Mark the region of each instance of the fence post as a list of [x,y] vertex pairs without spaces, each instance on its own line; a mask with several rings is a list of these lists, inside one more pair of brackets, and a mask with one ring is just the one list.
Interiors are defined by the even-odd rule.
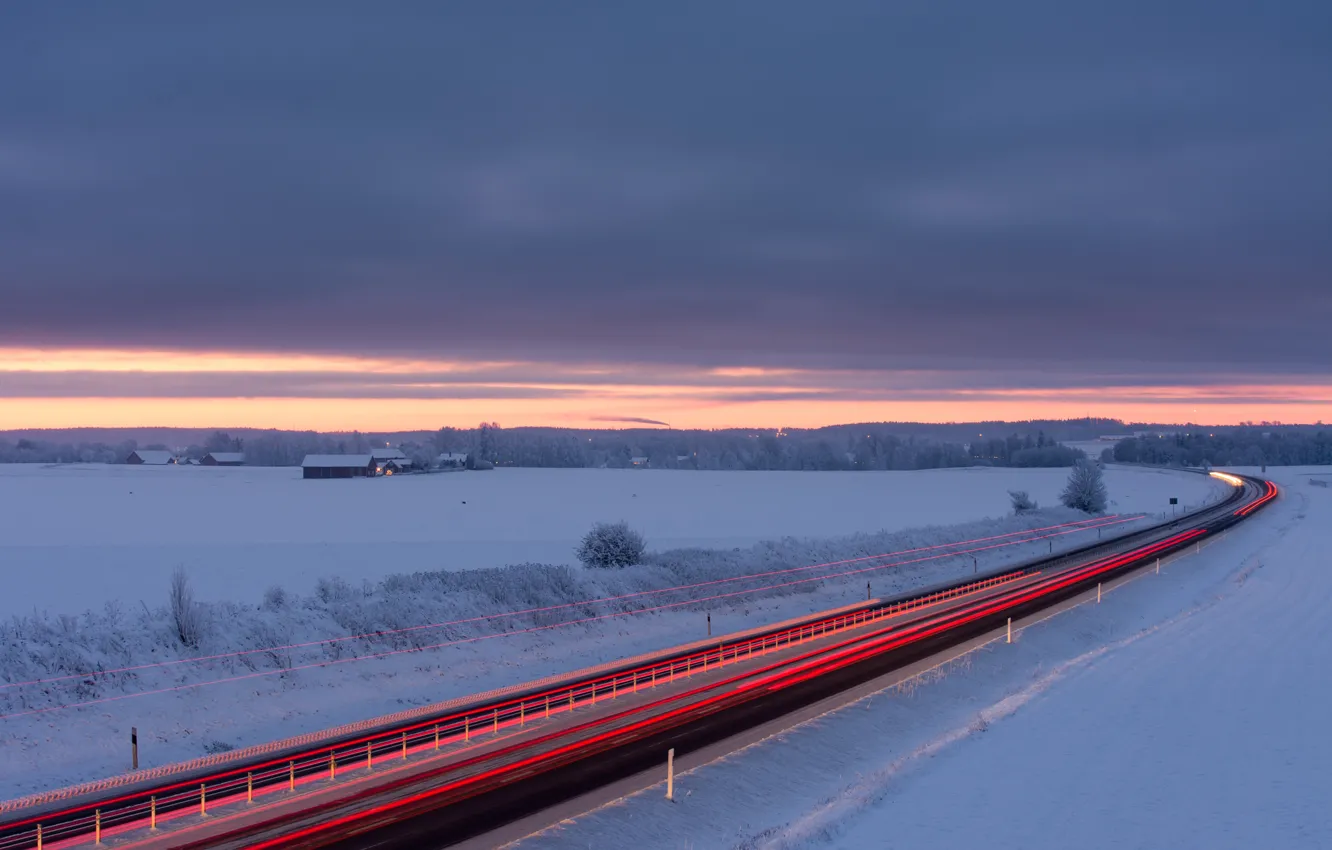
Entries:
[[1012,619],[1010,616],[1007,621],[1007,643],[1011,644],[1012,640]]
[[673,766],[674,756],[674,748],[668,749],[668,776],[666,796],[667,800],[673,800],[673,786],[674,770]]

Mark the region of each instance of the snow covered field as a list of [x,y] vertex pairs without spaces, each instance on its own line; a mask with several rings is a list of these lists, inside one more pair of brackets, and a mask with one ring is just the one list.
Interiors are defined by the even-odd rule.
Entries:
[[[299,469],[174,467],[0,465],[0,615],[38,611],[76,614],[114,599],[130,604],[163,598],[170,572],[179,564],[189,571],[201,598],[256,602],[271,583],[302,594],[313,590],[318,579],[337,575],[355,585],[391,574],[493,567],[523,562],[568,563],[578,539],[594,522],[624,519],[646,535],[650,549],[744,547],[779,537],[822,537],[940,525],[1006,515],[1008,489],[1025,489],[1044,506],[1054,506],[1068,472],[1060,469],[970,469],[872,473],[710,472],[651,470],[518,469],[367,480],[303,481]],[[1106,474],[1114,512],[1160,512],[1174,495],[1186,503],[1203,498],[1211,486],[1202,478],[1139,469],[1112,469]]]
[[[64,468],[2,470],[5,586],[40,600],[75,589],[88,601],[101,589],[111,600],[82,615],[17,613],[0,636],[0,703],[0,799],[123,771],[128,728],[138,726],[145,767],[285,737],[681,643],[702,634],[705,619],[699,606],[532,632],[521,629],[556,624],[563,615],[534,615],[328,644],[328,638],[376,632],[913,548],[1065,522],[1082,516],[1059,508],[1020,518],[1007,516],[1007,488],[1022,488],[1051,505],[1067,470],[1001,470],[841,474],[507,470],[378,481],[302,482],[283,470]],[[973,571],[971,556],[950,558],[709,604],[716,633],[732,631],[862,599],[867,578],[881,595]],[[504,565],[505,534],[527,534],[566,554],[590,522],[610,516],[645,529],[656,552],[645,566],[609,572],[562,566]],[[1161,509],[1172,495],[1195,502],[1226,488],[1201,476],[1117,468],[1106,475],[1116,511]],[[182,650],[162,608],[176,552],[197,552],[187,565],[200,591],[209,625],[197,650]],[[37,685],[16,684],[75,673],[297,643],[314,642],[310,647]],[[761,538],[799,532],[812,538],[724,549],[659,551],[663,540],[741,543],[749,537],[725,538],[733,515],[739,530]],[[350,581],[328,580],[321,534],[344,545],[363,539],[367,562],[339,561]],[[981,569],[1033,557],[1050,545],[1044,540],[980,553]],[[479,571],[451,561],[452,540],[469,538],[495,558]],[[619,604],[572,607],[570,615],[624,611]],[[255,602],[272,583],[288,587],[286,599]],[[477,524],[455,519],[454,500],[476,510]],[[1088,541],[1086,532],[1054,538],[1056,550]],[[871,533],[846,536],[846,509]],[[901,531],[929,519],[948,526]],[[645,604],[697,598],[677,593]],[[403,577],[397,572],[449,568]]]
[[1332,481],[1332,468],[1270,469],[1267,474],[1285,487],[1284,497],[1264,514],[1195,555],[1180,557],[1158,575],[1144,575],[1104,597],[1025,629],[1013,645],[991,644],[902,689],[873,696],[677,778],[675,805],[655,788],[518,843],[525,850],[618,846],[804,850],[898,847],[1089,848],[1296,848],[1332,846],[1332,738],[1326,720],[1332,710],[1332,619],[1332,572],[1327,569],[1332,537],[1332,488],[1311,485],[1310,479]]

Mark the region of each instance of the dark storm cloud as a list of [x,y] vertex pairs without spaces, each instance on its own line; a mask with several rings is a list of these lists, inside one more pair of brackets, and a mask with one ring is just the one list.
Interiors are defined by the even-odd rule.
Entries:
[[0,343],[281,349],[701,365],[758,364],[836,368],[1032,369],[1049,362],[1110,377],[1151,367],[1326,374],[1332,262],[1332,110],[1332,14],[1322,0],[1279,3],[855,2],[834,3],[508,4],[399,4],[369,14],[362,4],[106,4],[74,10],[38,3],[0,11],[0,189]]

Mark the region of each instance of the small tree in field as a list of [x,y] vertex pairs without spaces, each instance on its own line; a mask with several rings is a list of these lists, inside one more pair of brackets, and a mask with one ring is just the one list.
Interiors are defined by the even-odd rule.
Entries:
[[176,635],[183,646],[190,648],[197,648],[202,637],[203,629],[203,612],[194,598],[188,577],[183,567],[177,567],[171,578],[169,593],[169,606]]
[[1008,491],[1010,497],[1013,510],[1015,515],[1019,515],[1037,510],[1038,505],[1029,495],[1027,491]]
[[1108,498],[1101,468],[1097,463],[1085,457],[1076,461],[1060,500],[1065,506],[1091,514],[1105,512]]
[[626,522],[622,521],[617,523],[597,523],[583,538],[576,552],[578,558],[586,567],[607,568],[620,568],[640,563],[645,551],[645,541],[641,534],[629,528]]

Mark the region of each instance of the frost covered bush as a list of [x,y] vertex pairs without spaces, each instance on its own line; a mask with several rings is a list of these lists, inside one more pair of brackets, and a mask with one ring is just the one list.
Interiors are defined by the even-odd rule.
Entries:
[[1060,501],[1067,507],[1090,514],[1102,513],[1106,510],[1108,496],[1104,482],[1101,467],[1095,462],[1083,457],[1074,465]]
[[262,606],[265,610],[272,611],[276,611],[280,610],[286,606],[288,597],[285,589],[280,585],[272,585],[265,591]]
[[595,568],[621,568],[641,563],[645,552],[645,542],[641,534],[629,528],[625,521],[615,523],[598,523],[585,535],[576,551],[577,557],[585,566]]
[[1036,502],[1032,500],[1027,491],[1008,491],[1011,501],[1014,514],[1019,515],[1036,510],[1038,506]]
[[184,647],[193,649],[198,648],[203,635],[204,612],[194,598],[188,577],[183,567],[177,567],[171,578],[169,590],[169,605],[176,636]]

